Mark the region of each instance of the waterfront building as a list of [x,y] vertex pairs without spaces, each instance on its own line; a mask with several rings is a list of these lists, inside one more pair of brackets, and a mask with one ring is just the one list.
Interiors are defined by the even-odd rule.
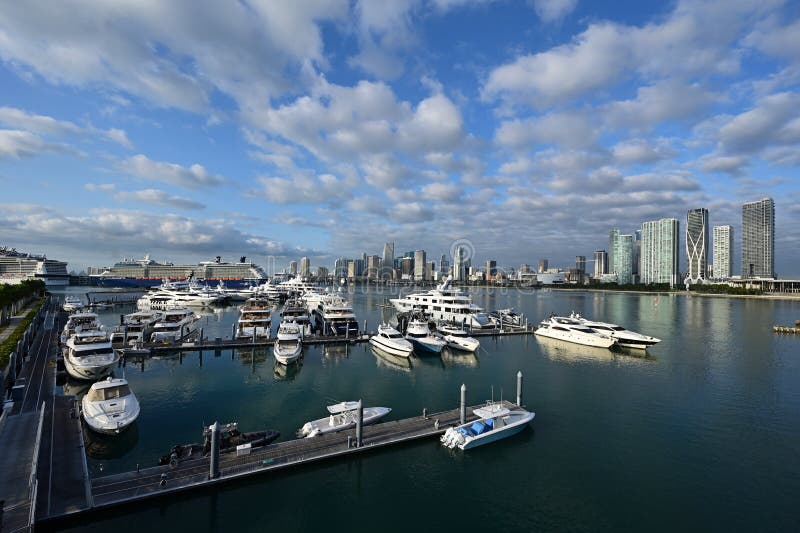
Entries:
[[594,279],[600,279],[602,275],[608,273],[608,253],[604,250],[599,250],[594,252]]
[[289,267],[289,273],[292,275],[297,275],[298,271],[298,265],[297,261],[292,261],[290,262]]
[[617,245],[617,241],[620,231],[618,228],[613,228],[609,234],[608,262],[606,273],[614,273],[615,263],[614,255],[614,251]]
[[334,274],[337,279],[348,277],[348,266],[349,260],[345,258],[336,258],[334,265]]
[[614,272],[617,274],[618,284],[625,285],[633,283],[633,270],[634,248],[634,236],[630,234],[624,235],[621,234],[617,236],[614,253],[615,263]]
[[430,281],[434,279],[435,266],[435,262],[431,261],[426,263],[425,276],[425,280]]
[[349,260],[347,264],[347,276],[345,276],[349,279],[354,279],[356,276],[356,264],[355,260]]
[[707,269],[708,263],[707,251],[709,244],[708,210],[705,208],[688,209],[687,216],[686,236],[685,238],[688,268],[687,269],[687,282],[692,283],[700,283],[708,279]]
[[402,279],[409,279],[413,277],[414,271],[414,258],[404,257],[400,261],[401,265],[400,270]]
[[497,265],[495,260],[486,260],[486,280],[492,280],[497,274]]
[[548,259],[539,259],[538,264],[538,273],[543,273],[547,272],[549,268],[549,264]]
[[381,257],[377,255],[371,255],[367,257],[366,272],[366,277],[370,279],[377,279],[380,271]]
[[466,250],[461,246],[457,246],[455,256],[453,262],[453,270],[452,274],[455,281],[466,281],[467,277]]
[[586,256],[576,256],[576,264],[575,268],[576,280],[578,284],[583,284],[585,279],[586,265]]
[[730,225],[723,225],[713,227],[713,279],[729,279],[733,274],[733,227]]
[[641,284],[669,283],[671,287],[678,283],[679,269],[679,220],[672,218],[659,219],[661,220],[644,222],[642,226],[641,257],[641,268],[640,272]]
[[324,279],[328,277],[329,273],[328,268],[323,266],[318,266],[317,269],[316,277],[319,279]]
[[526,274],[531,273],[531,269],[529,264],[521,264],[519,270],[520,274]]
[[742,209],[742,265],[741,274],[743,278],[775,278],[774,259],[774,239],[775,235],[774,210],[774,202],[772,198],[765,198],[758,201],[743,204]]
[[443,276],[447,276],[450,272],[450,262],[448,257],[446,254],[442,254],[440,260],[439,271]]
[[426,255],[425,250],[416,250],[414,253],[414,279],[417,281],[425,281]]
[[632,271],[633,275],[632,278],[634,283],[638,283],[640,276],[641,250],[641,230],[639,229],[634,232],[633,248]]
[[383,248],[382,261],[382,265],[383,271],[380,277],[387,279],[391,279],[392,275],[391,272],[394,267],[394,242],[386,242]]
[[310,261],[308,257],[302,257],[300,261],[300,277],[310,277]]
[[362,255],[362,259],[354,259],[355,273],[355,277],[363,277],[365,273],[366,267],[366,260]]

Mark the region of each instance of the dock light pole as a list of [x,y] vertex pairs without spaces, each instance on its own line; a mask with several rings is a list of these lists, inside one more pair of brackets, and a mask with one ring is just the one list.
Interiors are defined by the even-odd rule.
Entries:
[[363,404],[361,399],[359,399],[357,408],[356,419],[356,446],[361,448],[363,440]]
[[465,384],[462,384],[460,390],[460,424],[466,424],[466,388]]
[[211,447],[210,464],[209,479],[217,479],[219,475],[220,430],[219,423],[215,421],[215,423],[210,426],[211,438]]
[[517,406],[522,407],[522,395],[523,375],[520,369],[517,374]]

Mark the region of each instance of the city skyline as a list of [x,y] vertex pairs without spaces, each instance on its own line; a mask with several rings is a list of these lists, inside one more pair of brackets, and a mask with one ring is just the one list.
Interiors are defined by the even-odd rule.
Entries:
[[[604,248],[611,227],[633,236],[643,221],[676,218],[699,206],[709,210],[709,226],[732,225],[734,236],[742,237],[741,204],[765,197],[775,198],[774,269],[779,276],[800,278],[800,74],[797,40],[800,6],[790,2],[677,1],[627,4],[564,0],[496,1],[442,0],[281,2],[193,3],[133,3],[117,6],[73,0],[51,2],[2,3],[0,17],[0,244],[65,260],[76,271],[146,254],[163,261],[186,262],[246,256],[260,263],[269,255],[284,264],[307,256],[313,265],[333,266],[336,257],[381,253],[384,242],[397,242],[398,249],[423,249],[434,259],[461,240],[471,241],[477,260],[494,259],[501,265],[534,264],[542,256],[566,270],[576,257]],[[739,274],[742,249],[734,245],[734,274]]]

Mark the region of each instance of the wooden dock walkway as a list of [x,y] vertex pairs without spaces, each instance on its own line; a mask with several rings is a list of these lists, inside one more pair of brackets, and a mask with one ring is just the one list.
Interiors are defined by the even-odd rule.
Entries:
[[[218,478],[209,480],[210,458],[203,458],[183,462],[173,469],[168,466],[160,466],[92,479],[91,486],[93,505],[96,509],[130,503],[171,493],[190,490],[228,482],[237,479],[342,456],[366,452],[387,446],[399,444],[423,438],[441,435],[448,427],[459,423],[459,409],[447,411],[382,423],[363,427],[362,446],[355,448],[355,429],[311,438],[291,440],[270,445],[246,455],[237,457],[224,454],[220,456],[220,473]],[[475,420],[472,410],[481,406],[474,406],[467,409],[467,420]],[[515,406],[506,400],[505,405],[510,408]]]

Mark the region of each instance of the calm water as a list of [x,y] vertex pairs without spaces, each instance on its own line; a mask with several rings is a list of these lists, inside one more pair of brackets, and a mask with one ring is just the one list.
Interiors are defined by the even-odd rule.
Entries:
[[[466,384],[469,403],[479,403],[492,395],[514,398],[516,370],[525,373],[524,404],[538,414],[530,429],[511,439],[464,453],[444,449],[433,439],[352,458],[321,463],[212,490],[114,510],[79,528],[83,531],[345,531],[392,531],[479,528],[490,531],[633,531],[720,530],[798,531],[800,520],[800,337],[773,335],[772,324],[793,324],[800,316],[800,301],[783,301],[551,291],[528,293],[479,290],[473,292],[475,302],[489,309],[514,307],[536,322],[552,312],[564,314],[573,310],[591,318],[608,320],[665,339],[643,357],[524,337],[485,340],[478,356],[416,357],[408,369],[374,355],[367,346],[322,348],[306,347],[303,365],[286,373],[276,372],[271,352],[264,350],[196,354],[151,360],[124,370],[143,407],[137,425],[116,441],[91,439],[89,467],[94,476],[151,465],[174,444],[198,441],[204,423],[238,421],[242,430],[277,429],[287,439],[307,420],[322,417],[328,402],[363,398],[366,404],[393,407],[392,418],[457,407],[460,384]],[[359,319],[373,329],[384,312],[377,306],[388,295],[357,292],[350,295]],[[206,335],[228,335],[236,315],[233,308],[202,318]],[[119,311],[102,315],[106,323],[117,323]]]

